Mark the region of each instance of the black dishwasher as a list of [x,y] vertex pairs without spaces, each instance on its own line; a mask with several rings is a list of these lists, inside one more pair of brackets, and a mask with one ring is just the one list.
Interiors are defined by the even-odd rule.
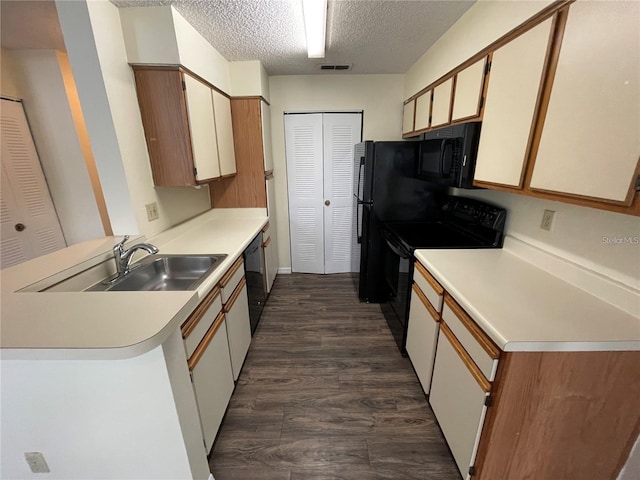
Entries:
[[262,233],[259,233],[243,252],[247,289],[251,330],[252,336],[257,327],[266,299],[264,263],[262,244]]

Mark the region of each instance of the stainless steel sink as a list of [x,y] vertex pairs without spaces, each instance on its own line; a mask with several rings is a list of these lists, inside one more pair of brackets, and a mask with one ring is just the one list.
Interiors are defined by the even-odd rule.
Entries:
[[132,270],[124,276],[108,284],[101,282],[90,287],[87,291],[162,291],[195,290],[202,281],[219,266],[223,259],[227,257],[227,254],[211,255],[177,255],[158,254],[148,256],[136,264],[132,265]]

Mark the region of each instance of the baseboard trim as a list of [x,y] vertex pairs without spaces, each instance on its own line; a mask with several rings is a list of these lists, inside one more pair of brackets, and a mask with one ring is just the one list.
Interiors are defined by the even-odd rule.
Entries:
[[278,270],[278,274],[290,274],[292,273],[291,268],[292,267],[279,267]]

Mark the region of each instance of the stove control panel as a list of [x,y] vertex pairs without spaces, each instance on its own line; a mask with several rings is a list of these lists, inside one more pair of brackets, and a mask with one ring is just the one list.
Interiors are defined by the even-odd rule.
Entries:
[[481,226],[502,232],[504,228],[506,217],[506,210],[477,200],[463,197],[450,197],[443,206],[443,211],[447,217],[452,217],[474,225]]

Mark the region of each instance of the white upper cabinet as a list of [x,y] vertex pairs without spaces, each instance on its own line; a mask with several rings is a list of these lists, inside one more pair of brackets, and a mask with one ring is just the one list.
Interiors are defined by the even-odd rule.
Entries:
[[480,112],[480,104],[481,100],[485,74],[486,56],[457,74],[452,115],[452,121],[477,117]]
[[185,93],[190,130],[194,165],[196,172],[195,179],[199,181],[220,177],[220,172],[213,105],[210,87],[188,75],[184,75]]
[[433,95],[431,127],[435,127],[450,123],[451,103],[452,90],[453,82],[453,78],[450,78],[433,89]]
[[549,19],[496,50],[493,54],[484,109],[483,121],[474,178],[476,180],[511,186],[522,186],[523,170],[526,163],[527,149],[540,88],[551,28],[552,19]]
[[236,164],[233,137],[232,121],[230,101],[227,97],[215,90],[211,90],[211,94],[214,108],[215,121],[219,160],[220,172],[221,176],[236,174]]
[[624,203],[628,203],[630,189],[640,154],[640,18],[640,2],[600,2],[578,1],[570,6],[568,17],[550,98],[530,186],[530,188],[590,197]]
[[412,132],[415,130],[414,125],[415,101],[416,100],[412,100],[404,105],[403,112],[403,117],[402,132],[403,134]]
[[261,120],[263,144],[264,166],[265,173],[273,170],[272,144],[271,141],[271,128],[270,105],[263,100],[261,100]]
[[421,95],[415,100],[416,104],[415,121],[415,131],[426,129],[430,126],[430,121],[431,95],[431,91],[427,91]]

